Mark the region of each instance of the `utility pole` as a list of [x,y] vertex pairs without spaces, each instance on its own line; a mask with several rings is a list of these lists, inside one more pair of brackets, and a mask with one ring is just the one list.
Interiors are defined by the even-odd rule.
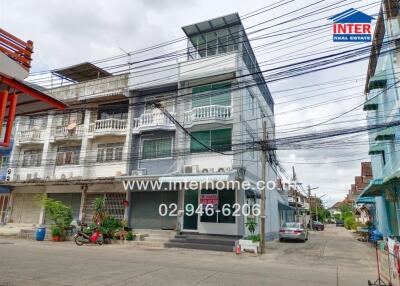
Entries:
[[[320,188],[318,187],[311,188],[311,186],[309,185],[307,186],[308,194],[309,207],[310,217],[310,227],[311,231],[313,228],[312,211],[312,202],[311,204],[312,200],[311,191]],[[316,215],[318,216],[317,213],[316,211]],[[317,220],[318,222],[318,219]]]
[[297,185],[297,180],[295,172],[294,166],[292,166],[292,178],[294,185],[294,190],[295,208],[295,221],[298,222],[299,222],[298,204],[298,200]]
[[265,253],[265,243],[266,221],[266,212],[265,214],[266,208],[265,210],[266,202],[266,191],[267,169],[267,149],[268,143],[267,145],[267,140],[266,121],[263,121],[263,140],[261,144],[261,172],[262,172],[261,176],[261,180],[264,184],[264,186],[262,190],[261,191],[261,211],[260,220],[261,224],[260,231],[260,247],[261,253]]

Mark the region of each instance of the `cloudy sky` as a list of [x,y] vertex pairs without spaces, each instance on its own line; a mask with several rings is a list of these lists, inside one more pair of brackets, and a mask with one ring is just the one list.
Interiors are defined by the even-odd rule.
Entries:
[[[93,0],[66,1],[46,0],[25,1],[19,0],[8,1],[0,0],[0,27],[26,40],[33,40],[35,49],[33,68],[33,72],[44,71],[71,65],[85,61],[92,61],[120,55],[123,51],[134,51],[184,36],[181,26],[236,12],[243,15],[275,3],[291,2],[280,7],[242,20],[250,39],[264,35],[271,35],[251,42],[253,47],[266,46],[256,51],[257,60],[262,63],[261,69],[268,69],[319,56],[321,51],[333,53],[335,48],[343,50],[359,47],[348,44],[333,43],[331,39],[332,35],[330,26],[318,31],[308,30],[290,41],[290,37],[299,33],[291,34],[286,32],[308,27],[322,26],[330,23],[326,18],[350,8],[360,9],[371,15],[379,12],[379,1],[367,0],[319,0],[268,1],[256,0],[249,1],[227,0],[212,1],[208,0],[172,0],[168,1],[122,0],[109,1]],[[270,83],[269,86],[276,103],[276,112],[277,138],[307,132],[317,132],[335,127],[348,127],[365,125],[365,115],[360,108],[328,125],[302,129],[302,127],[319,123],[353,107],[363,101],[363,87],[368,61],[361,62],[285,80]],[[357,135],[347,139],[347,144],[336,142],[335,148],[320,148],[308,150],[285,150],[278,153],[279,158],[288,172],[294,165],[300,181],[305,185],[318,186],[317,195],[325,194],[327,205],[343,199],[355,176],[360,174],[360,161],[368,159],[365,135]],[[307,17],[299,17],[298,22],[276,25],[284,21],[319,9],[323,12]],[[164,52],[183,48],[186,43],[181,42],[165,48]],[[257,34],[256,29],[268,27],[266,31]],[[335,9],[322,9],[332,4],[337,4]],[[341,82],[330,84],[325,83],[336,80]],[[249,28],[257,23],[257,27]]]

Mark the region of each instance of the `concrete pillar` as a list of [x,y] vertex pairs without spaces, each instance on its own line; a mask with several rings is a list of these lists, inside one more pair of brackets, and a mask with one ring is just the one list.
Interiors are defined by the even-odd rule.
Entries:
[[81,185],[82,190],[81,201],[80,205],[79,218],[80,221],[84,221],[85,217],[85,208],[87,196],[87,185],[83,185],[82,187]]
[[81,165],[82,171],[82,178],[86,178],[90,176],[90,165],[89,167],[90,159],[94,157],[90,154],[90,146],[88,137],[90,124],[91,114],[91,110],[85,110],[85,113],[83,127],[83,135],[81,143],[81,149],[80,153],[79,164]]
[[52,137],[54,133],[53,131],[55,127],[53,123],[53,120],[55,117],[53,112],[50,112],[47,117],[47,121],[45,131],[43,135],[43,143],[44,141],[42,152],[41,168],[43,171],[43,173],[40,177],[44,179],[47,177],[52,177],[54,174],[55,163],[54,161],[54,165],[51,160],[56,158],[56,150],[52,150],[51,142],[50,142]]
[[[45,222],[45,210],[44,206],[41,206],[41,212],[40,210],[39,220],[38,224],[41,225],[43,225]],[[43,195],[44,198],[47,198],[47,193],[46,191]]]
[[122,158],[123,162],[126,162],[125,173],[127,175],[129,175],[131,170],[131,153],[132,147],[131,149],[132,139],[133,137],[132,132],[134,116],[134,109],[135,108],[131,107],[128,110],[128,116],[126,126],[126,134],[125,141],[123,149]]

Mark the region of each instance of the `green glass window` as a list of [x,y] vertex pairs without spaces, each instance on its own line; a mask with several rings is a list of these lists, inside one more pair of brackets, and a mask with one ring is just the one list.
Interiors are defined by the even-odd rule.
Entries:
[[204,106],[214,105],[231,106],[231,85],[229,81],[224,83],[210,84],[192,88],[192,108]]
[[211,130],[192,132],[192,136],[196,138],[198,141],[192,138],[191,137],[190,149],[191,153],[204,152],[208,151],[208,149],[198,142],[199,141],[205,145],[215,150],[220,151],[227,151],[231,150],[232,129],[217,129],[215,130]]
[[202,131],[192,132],[192,136],[196,138],[198,140],[197,142],[195,139],[191,138],[190,147],[191,153],[201,152],[205,152],[209,150],[208,149],[198,142],[199,141],[202,143],[207,146],[210,146],[210,131],[208,130],[206,131]]
[[172,138],[161,138],[159,139],[147,139],[143,140],[142,153],[142,158],[145,159],[160,158],[167,157],[171,157]]
[[231,150],[232,130],[233,129],[219,129],[215,130],[211,130],[211,148],[217,151],[227,151]]

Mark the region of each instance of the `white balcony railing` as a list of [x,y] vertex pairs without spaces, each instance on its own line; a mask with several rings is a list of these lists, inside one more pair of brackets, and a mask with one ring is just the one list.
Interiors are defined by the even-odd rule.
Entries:
[[54,135],[55,138],[62,138],[62,139],[82,137],[84,129],[83,130],[83,125],[77,125],[75,128],[71,129],[66,126],[58,126],[55,128]]
[[115,134],[118,135],[122,135],[126,132],[127,126],[127,121],[123,119],[117,119],[111,118],[109,119],[97,120],[93,123],[90,124],[89,129],[89,135],[111,135]]
[[[135,118],[133,124],[133,130],[135,131],[139,131],[143,129],[150,130],[148,129],[163,127],[172,129],[176,127],[175,126],[173,122],[166,116],[163,113],[159,112],[156,112],[152,113],[148,113],[142,114],[139,118]],[[173,116],[175,116],[175,113],[169,113]]]
[[212,105],[208,106],[205,106],[193,108],[192,110],[185,112],[184,117],[184,119],[185,123],[190,123],[194,122],[198,120],[228,120],[232,118],[232,107],[230,106]]
[[41,140],[43,136],[42,131],[38,130],[27,130],[25,131],[21,131],[19,132],[18,141],[21,143],[32,143],[37,142]]

